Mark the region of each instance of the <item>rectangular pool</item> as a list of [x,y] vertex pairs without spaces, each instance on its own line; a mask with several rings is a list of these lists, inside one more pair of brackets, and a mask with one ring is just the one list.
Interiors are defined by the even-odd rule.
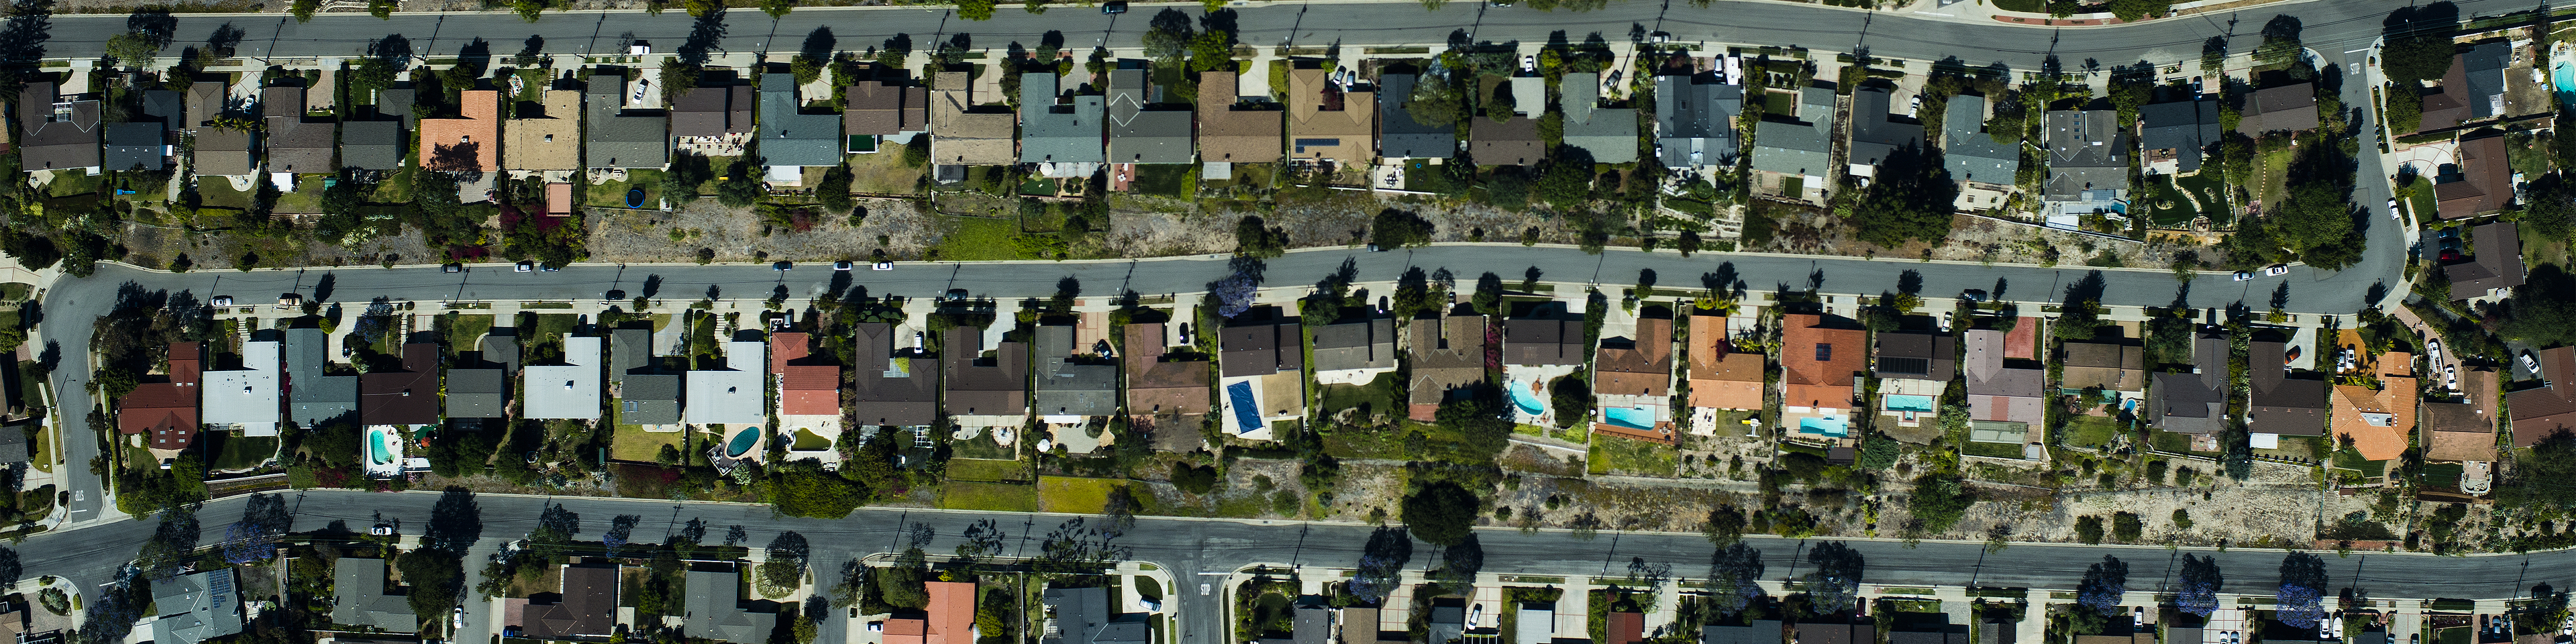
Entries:
[[1936,410],[1934,398],[1930,396],[1914,395],[1888,394],[1884,396],[1887,411],[1898,412],[1930,413]]
[[1799,419],[1796,430],[1802,433],[1838,438],[1849,437],[1848,419],[1840,417],[1808,417]]

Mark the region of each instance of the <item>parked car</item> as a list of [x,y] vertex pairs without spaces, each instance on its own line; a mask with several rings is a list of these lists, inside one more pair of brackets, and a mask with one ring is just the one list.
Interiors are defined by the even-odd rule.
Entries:
[[302,295],[295,293],[284,293],[279,296],[277,305],[283,307],[301,306],[302,301]]
[[555,272],[560,270],[560,266],[549,264],[539,264],[539,270],[545,272]]
[[514,271],[524,273],[534,271],[534,262],[523,260],[515,264]]
[[1526,55],[1522,58],[1521,65],[1522,72],[1535,72],[1537,67],[1537,58],[1533,55]]
[[844,272],[852,270],[853,266],[852,262],[847,260],[835,261],[833,268],[836,272]]
[[872,266],[872,270],[879,271],[889,271],[894,269],[893,263],[889,261],[877,261]]
[[2519,364],[2536,377],[2542,377],[2542,372],[2541,367],[2533,353],[2527,350],[2518,357]]
[[227,295],[217,295],[212,298],[211,305],[218,307],[227,307],[234,306],[234,297]]
[[944,299],[951,302],[960,302],[970,298],[970,293],[965,289],[958,288],[949,290],[945,295]]
[[2441,345],[2438,339],[2428,339],[2426,343],[2428,360],[2437,364],[2442,361]]
[[774,262],[772,267],[774,271],[787,271],[793,268],[792,262],[784,261]]
[[1103,4],[1101,8],[1102,13],[1108,15],[1114,15],[1126,13],[1128,10],[1128,3],[1124,0],[1113,0]]
[[2402,222],[2402,215],[2397,200],[2392,198],[2388,202],[2388,207],[2392,220]]
[[2458,390],[2457,365],[2445,365],[2444,369],[2445,379],[2445,389]]
[[441,268],[444,273],[461,273],[464,269],[461,263],[448,263]]
[[370,528],[370,535],[375,536],[392,536],[398,533],[391,523],[378,523]]
[[1989,296],[1987,292],[1980,289],[1968,289],[1961,292],[1960,299],[1970,302],[1982,303],[1987,301]]
[[2249,281],[2253,276],[2250,272],[2244,271],[2237,271],[2232,274],[2232,280],[2241,282],[2244,281]]
[[2264,269],[2265,276],[2280,276],[2284,275],[2289,271],[2285,264],[2276,264]]

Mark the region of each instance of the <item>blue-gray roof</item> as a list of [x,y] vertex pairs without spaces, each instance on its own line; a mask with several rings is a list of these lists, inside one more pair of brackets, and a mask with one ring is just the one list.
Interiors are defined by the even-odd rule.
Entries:
[[2204,147],[2220,142],[2220,113],[2215,101],[2194,100],[2145,105],[2139,108],[2141,149],[2150,150],[2174,149],[2178,164],[2177,173],[2189,174],[2200,169]]
[[341,126],[341,161],[344,166],[373,170],[393,170],[402,168],[405,147],[402,137],[402,122],[398,120],[346,121]]
[[2008,186],[2014,182],[2019,160],[2018,148],[2001,143],[1983,130],[1983,123],[1986,100],[1982,96],[1961,95],[1951,97],[1946,105],[1943,132],[1945,167],[1953,180],[1969,180]]
[[289,406],[288,421],[307,428],[317,427],[330,420],[356,414],[359,395],[357,377],[352,375],[334,376],[327,375],[329,344],[327,331],[316,328],[293,328],[285,331],[284,348],[284,370],[287,380]]
[[1418,80],[1416,74],[1382,74],[1379,80],[1378,98],[1380,136],[1378,142],[1381,156],[1393,158],[1449,158],[1454,155],[1457,140],[1454,123],[1431,125],[1418,123],[1404,106]]
[[599,74],[591,76],[584,95],[586,117],[585,144],[588,167],[605,168],[659,168],[667,164],[670,151],[669,118],[665,114],[627,115],[624,110],[625,81],[622,75]]
[[1109,128],[1109,160],[1119,163],[1188,163],[1195,159],[1192,132],[1196,114],[1187,110],[1146,110],[1151,100],[1145,69],[1130,68],[1111,70],[1106,115]]
[[1741,148],[1734,121],[1741,110],[1742,88],[1736,85],[1697,82],[1694,76],[1665,76],[1658,79],[1656,97],[1657,134],[1660,160],[1664,166],[1678,168],[1706,165],[1732,165]]
[[2501,98],[2505,91],[2505,70],[2509,63],[2511,46],[2505,41],[2491,41],[2474,46],[2459,56],[2466,73],[2467,88],[2465,99],[2468,103],[2472,118],[2497,117]]
[[1638,140],[1637,113],[1633,108],[1599,108],[1599,77],[1593,73],[1568,73],[1560,83],[1563,118],[1562,133],[1564,145],[1585,150],[1599,163],[1628,163],[1636,161],[1638,156]]
[[195,644],[208,639],[240,633],[243,625],[242,608],[235,587],[234,570],[229,567],[218,567],[213,570],[152,582],[153,604],[161,614],[152,624],[153,641],[159,644]]
[[1766,120],[1756,126],[1752,166],[1756,171],[1815,176],[1830,176],[1830,142],[1826,133],[1836,118],[1833,90],[1810,87],[1801,90],[1798,116],[1804,122],[1785,122]]
[[1103,144],[1104,98],[1096,95],[1077,95],[1070,106],[1059,105],[1060,79],[1050,71],[1022,74],[1020,90],[1020,108],[1022,124],[1020,161],[1031,163],[1100,163],[1106,158]]
[[131,122],[107,124],[103,129],[104,148],[101,159],[101,168],[108,170],[129,170],[139,167],[146,170],[159,170],[166,167],[166,160],[162,153],[166,128],[161,122]]
[[790,74],[764,74],[760,81],[759,152],[766,166],[829,166],[841,163],[843,144],[840,138],[841,117],[836,114],[801,114],[794,76]]
[[1892,94],[1881,88],[1865,88],[1853,93],[1853,115],[1847,152],[1849,162],[1855,166],[1874,166],[1899,149],[1909,147],[1920,149],[1923,143],[1923,129],[1920,123],[1897,121],[1892,113]]

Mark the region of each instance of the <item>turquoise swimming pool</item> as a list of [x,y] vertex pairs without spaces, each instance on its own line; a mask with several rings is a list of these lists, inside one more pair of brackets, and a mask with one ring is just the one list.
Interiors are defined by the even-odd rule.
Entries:
[[370,463],[376,465],[388,465],[392,463],[394,454],[399,448],[396,442],[400,440],[399,436],[387,429],[370,429],[367,442],[370,458]]
[[1929,396],[1889,394],[1885,396],[1886,406],[1889,411],[1902,412],[1929,413],[1935,410],[1933,398]]
[[2576,64],[2569,61],[2561,60],[2553,65],[2552,75],[2553,87],[2557,97],[2563,105],[2576,105]]
[[1518,410],[1524,414],[1534,416],[1543,415],[1546,410],[1546,404],[1536,396],[1526,382],[1516,380],[1508,382],[1506,389],[1507,394],[1511,401]]
[[742,429],[729,441],[726,454],[730,457],[740,457],[750,451],[759,441],[761,434],[760,429],[756,427]]
[[1848,420],[1840,417],[1809,417],[1800,419],[1797,425],[1797,432],[1819,435],[1829,437],[1840,438],[1849,436]]
[[1604,417],[1609,424],[1635,429],[1652,430],[1655,422],[1653,410],[1643,407],[1614,407],[1603,409]]

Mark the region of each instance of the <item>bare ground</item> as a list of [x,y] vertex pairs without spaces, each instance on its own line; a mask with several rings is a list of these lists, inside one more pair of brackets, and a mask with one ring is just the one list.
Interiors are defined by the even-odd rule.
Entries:
[[935,240],[943,228],[936,217],[924,215],[908,200],[861,200],[868,214],[855,229],[842,220],[822,220],[807,232],[777,229],[763,236],[765,226],[750,208],[729,208],[709,199],[691,200],[671,212],[627,211],[593,220],[588,243],[592,258],[602,261],[645,262],[695,262],[699,248],[715,249],[715,262],[865,259],[880,247],[893,257],[916,257]]
[[258,266],[333,266],[439,262],[445,259],[430,252],[417,229],[408,229],[401,235],[380,238],[351,246],[311,243],[300,234],[290,238],[266,238],[234,234],[211,234],[157,226],[129,223],[122,243],[129,251],[123,261],[150,268],[169,268],[171,262],[181,254],[187,255],[197,270],[230,270],[245,253],[258,255]]

